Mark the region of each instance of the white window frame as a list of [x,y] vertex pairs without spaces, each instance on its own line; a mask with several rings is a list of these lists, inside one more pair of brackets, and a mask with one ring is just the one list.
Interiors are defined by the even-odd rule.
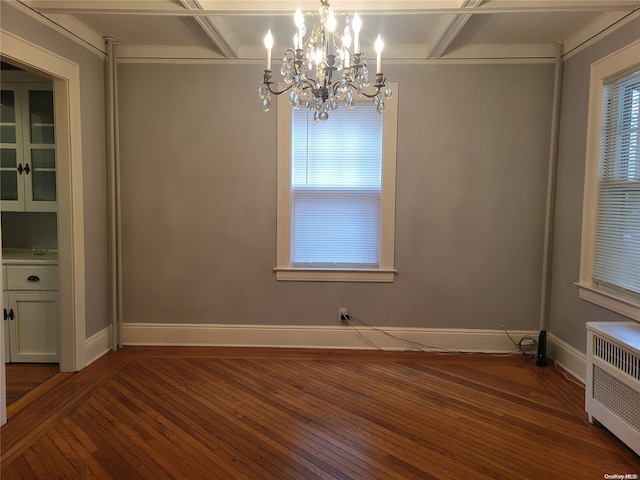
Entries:
[[597,283],[593,279],[599,173],[601,135],[602,129],[604,85],[611,79],[630,73],[640,68],[640,40],[631,44],[596,62],[591,67],[585,174],[585,182],[583,206],[581,254],[580,273],[578,284],[580,298],[630,318],[640,321],[640,297],[631,293],[626,293],[622,290],[613,289]]
[[[291,266],[291,207],[292,203],[291,174],[291,140],[292,108],[289,103],[287,95],[281,95],[278,99],[277,126],[278,134],[277,156],[278,160],[277,187],[277,261],[274,270],[278,281],[327,281],[350,282],[393,282],[396,274],[394,255],[395,223],[396,152],[397,142],[397,120],[398,84],[392,84],[394,97],[385,103],[382,146],[383,150],[382,168],[381,215],[380,259],[378,268],[299,268]],[[342,105],[338,108],[346,108]]]

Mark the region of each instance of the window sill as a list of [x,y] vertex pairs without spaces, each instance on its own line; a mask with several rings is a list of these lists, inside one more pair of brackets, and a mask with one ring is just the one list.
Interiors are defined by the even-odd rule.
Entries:
[[579,297],[584,300],[640,322],[640,303],[635,299],[627,297],[620,293],[590,284],[580,283],[575,283],[579,288]]
[[370,269],[341,269],[319,268],[274,268],[277,281],[311,281],[334,282],[362,282],[391,283],[395,281],[396,270]]

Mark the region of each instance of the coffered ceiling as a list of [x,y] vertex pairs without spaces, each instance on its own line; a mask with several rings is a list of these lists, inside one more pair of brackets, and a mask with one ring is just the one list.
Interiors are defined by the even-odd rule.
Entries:
[[[582,45],[612,27],[640,15],[640,0],[332,0],[331,7],[337,12],[358,13],[363,21],[361,40],[364,51],[373,54],[373,41],[379,33],[385,41],[384,57],[388,60],[402,62],[475,59],[544,61],[555,57],[559,41],[565,54],[579,50]],[[317,12],[321,0],[13,0],[52,20],[67,32],[100,49],[104,48],[103,37],[113,37],[118,43],[118,56],[123,59],[194,59],[234,61],[255,61],[264,58],[263,36],[270,28],[275,38],[274,52],[282,51],[291,44],[294,33],[293,13],[298,5],[304,11]]]

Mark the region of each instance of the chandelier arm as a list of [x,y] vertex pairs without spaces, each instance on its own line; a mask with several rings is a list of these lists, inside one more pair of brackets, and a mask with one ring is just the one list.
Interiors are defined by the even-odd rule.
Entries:
[[318,88],[318,82],[311,78],[307,78],[302,82],[301,82],[304,86],[301,88],[304,90],[308,88],[314,89],[312,88]]
[[360,93],[364,96],[370,99],[372,99],[376,97],[379,93],[381,88],[377,87],[376,86],[377,90],[375,94],[369,94],[363,91]]
[[[383,86],[379,85],[376,85],[372,87],[376,89],[376,92],[372,94],[367,93],[363,90],[360,92],[358,94],[370,99],[372,99],[376,97],[380,92]],[[357,91],[357,86],[350,82],[346,84],[352,89]]]
[[[369,86],[375,89],[375,93],[368,93],[363,90],[359,93],[367,98],[372,99],[379,95],[381,90],[386,86],[387,78],[382,79],[382,74],[376,74],[376,84]],[[340,86],[341,86],[341,82],[337,80],[331,87],[335,95],[337,93]],[[350,88],[357,91],[358,87],[352,82],[347,82],[346,85]]]
[[[277,96],[282,94],[292,89],[295,85],[293,83],[285,87],[283,90],[279,91],[272,89],[271,85],[275,84],[274,83],[265,78],[261,84],[265,85],[270,93]],[[303,81],[305,82],[301,82],[297,85],[303,84],[301,90],[306,90],[313,89],[317,88],[317,82],[312,79],[308,78]]]
[[281,91],[273,90],[271,87],[272,82],[267,83],[265,82],[262,84],[266,85],[270,93],[277,96],[282,94],[286,92],[292,88],[293,84],[290,85],[286,87],[282,90]]

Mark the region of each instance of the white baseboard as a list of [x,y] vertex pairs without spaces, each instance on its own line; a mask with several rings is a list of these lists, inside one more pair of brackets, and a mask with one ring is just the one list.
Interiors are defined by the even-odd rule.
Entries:
[[95,361],[111,350],[112,328],[109,326],[85,340],[85,347],[84,352],[85,366],[87,366]]
[[[143,323],[124,323],[122,330],[122,344],[127,345],[203,346],[308,348],[341,349],[374,349],[397,350],[418,349],[417,341],[424,350],[500,353],[516,351],[514,346],[503,330],[467,329],[445,329],[382,327],[377,328],[357,327],[362,336],[348,326],[307,326],[251,325],[188,324]],[[538,332],[530,331],[510,331],[511,336],[517,341],[524,336],[535,336]],[[364,341],[363,336],[371,342]]]
[[[373,344],[367,342],[349,326],[309,326],[186,324],[142,323],[124,323],[122,330],[124,345],[191,346],[260,347],[293,348],[354,349],[374,349],[378,347],[387,350],[400,350],[417,349],[421,345],[424,351],[447,351],[503,353],[516,351],[513,344],[502,330],[472,329],[442,329],[391,327],[375,329],[368,327],[358,327],[358,331]],[[586,371],[586,355],[554,335],[549,333],[547,337],[547,355],[584,384]],[[111,350],[111,327],[107,327],[86,340],[84,354],[87,366]],[[525,336],[537,337],[538,331],[509,331],[515,341]]]
[[583,383],[585,383],[586,371],[586,355],[554,335],[550,333],[547,336],[547,355],[560,366]]

